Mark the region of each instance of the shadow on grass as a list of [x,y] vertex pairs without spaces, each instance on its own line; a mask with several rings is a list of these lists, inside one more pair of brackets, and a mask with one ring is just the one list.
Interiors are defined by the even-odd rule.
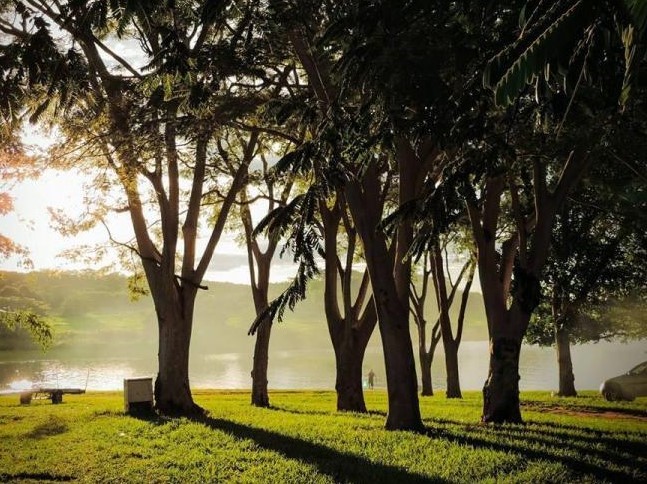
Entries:
[[584,445],[587,452],[593,447],[601,444],[608,448],[633,454],[637,456],[647,456],[647,442],[641,440],[641,436],[637,434],[635,440],[626,439],[619,439],[604,431],[583,427],[579,427],[548,422],[540,422],[528,421],[528,428],[530,432],[545,436],[548,438],[556,436],[561,439],[576,441]]
[[40,473],[33,473],[19,472],[21,473],[12,474],[0,473],[0,482],[6,482],[18,480],[27,480],[41,482],[53,481],[56,482],[67,482],[72,481],[77,479],[72,476],[51,474],[46,472]]
[[271,411],[282,412],[298,415],[314,415],[335,416],[335,411],[315,410],[299,410],[292,408],[286,407],[279,405],[270,405],[269,407],[265,407],[262,409]]
[[547,448],[551,456],[558,455],[554,452],[565,451],[581,457],[589,456],[597,460],[631,468],[636,466],[636,460],[638,456],[647,455],[647,446],[643,442],[614,438],[604,433],[582,435],[582,431],[576,434],[559,428],[544,425],[539,427],[530,424],[519,428],[507,428],[501,436],[506,439],[518,441],[538,447]]
[[[156,426],[161,426],[169,424],[178,421],[178,417],[170,415],[162,415],[153,410],[140,410],[136,411],[132,411],[127,413],[119,412],[114,412],[120,416],[124,416],[147,422]],[[194,418],[189,420],[195,420]]]
[[387,413],[379,410],[369,410],[366,412],[352,412],[332,410],[328,411],[320,410],[300,410],[279,405],[272,405],[266,408],[268,410],[279,411],[299,415],[314,415],[337,416],[351,415],[355,417],[364,418],[378,416],[386,417]]
[[27,438],[37,439],[62,434],[68,431],[68,426],[65,421],[56,416],[50,416],[47,420],[35,426],[31,431],[26,434]]
[[[533,461],[546,461],[559,463],[571,472],[586,479],[614,482],[647,482],[647,474],[640,461],[647,453],[647,444],[639,439],[645,434],[635,433],[635,439],[616,437],[611,433],[586,427],[539,422],[530,422],[522,426],[468,425],[464,422],[440,418],[426,420],[430,425],[424,434],[429,438],[440,439],[460,445],[515,454],[523,457],[529,464]],[[440,478],[429,477],[394,466],[373,462],[363,457],[343,452],[321,444],[220,418],[206,416],[190,419],[211,429],[225,432],[236,438],[251,440],[263,449],[277,452],[288,458],[308,463],[337,482],[435,482],[449,482]],[[162,425],[175,421],[175,418],[161,417],[153,413],[136,417],[156,425]],[[299,414],[312,414],[308,411],[295,411],[291,409],[273,408],[273,410]]]
[[413,473],[401,468],[373,462],[358,456],[341,452],[331,448],[304,440],[218,418],[205,417],[194,421],[202,423],[212,429],[225,432],[237,438],[251,440],[264,449],[280,453],[288,458],[300,460],[316,467],[320,472],[329,476],[337,482],[355,482],[359,483],[372,482],[400,482],[413,483],[431,482],[444,483],[449,481],[438,478],[432,478]]
[[[638,477],[639,466],[638,459],[646,455],[647,445],[606,436],[597,438],[571,434],[565,431],[545,430],[528,426],[495,426],[483,425],[465,426],[464,422],[441,419],[435,419],[431,421],[459,427],[454,431],[442,428],[428,428],[427,433],[428,437],[443,439],[461,445],[521,455],[528,460],[545,460],[561,463],[573,472],[612,482],[635,482],[638,478],[647,479],[647,474],[643,470]],[[593,446],[602,443],[608,449],[592,449]],[[622,470],[612,469],[610,465],[625,466]],[[586,461],[586,455],[599,462]],[[632,453],[630,456],[618,454],[620,452]],[[547,428],[551,425],[542,424]],[[583,430],[578,427],[577,431]]]

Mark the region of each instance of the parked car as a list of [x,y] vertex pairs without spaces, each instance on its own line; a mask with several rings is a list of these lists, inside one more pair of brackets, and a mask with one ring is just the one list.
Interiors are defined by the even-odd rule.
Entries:
[[625,400],[632,400],[637,397],[647,396],[647,361],[635,367],[625,374],[611,378],[603,382],[600,388],[600,392],[608,401]]

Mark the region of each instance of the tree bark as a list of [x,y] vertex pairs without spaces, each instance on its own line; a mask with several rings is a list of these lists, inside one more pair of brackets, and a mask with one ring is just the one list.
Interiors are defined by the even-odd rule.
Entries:
[[435,351],[437,344],[440,340],[440,323],[436,322],[431,332],[431,341],[427,350],[427,322],[425,316],[425,304],[428,292],[429,282],[431,271],[428,267],[429,258],[426,252],[424,256],[422,283],[420,291],[418,291],[414,283],[410,283],[410,297],[411,311],[418,335],[418,344],[419,362],[421,374],[421,396],[433,396],[433,392],[431,368]]
[[[262,407],[266,408],[270,406],[268,387],[269,347],[272,325],[271,321],[266,320],[259,327],[256,333],[256,338],[254,347],[253,364],[251,375],[252,381],[251,404],[258,407]],[[253,274],[251,287],[257,315],[262,313],[268,307],[269,276],[271,263],[271,257],[274,253],[273,249],[261,255],[260,252],[256,258],[257,270],[257,276],[255,281]],[[251,264],[249,270],[253,273]]]
[[[376,315],[373,301],[369,301],[368,306],[362,310],[368,290],[369,280],[367,272],[363,274],[356,296],[352,295],[353,267],[357,235],[355,229],[347,216],[345,203],[338,197],[333,208],[328,208],[324,202],[320,202],[320,212],[324,229],[325,251],[325,274],[324,307],[328,328],[336,358],[336,377],[337,411],[366,412],[362,382],[362,365],[366,347],[376,325]],[[342,220],[346,234],[345,265],[340,259],[338,251],[339,239],[339,228]],[[340,298],[343,305],[343,316],[340,308]],[[339,292],[341,288],[341,299]]]
[[574,384],[574,377],[570,346],[570,340],[567,328],[555,329],[555,337],[556,351],[558,363],[559,379],[559,385],[558,396],[565,397],[575,397],[577,394]]
[[251,373],[252,379],[252,384],[251,401],[252,405],[259,407],[270,407],[268,388],[268,379],[267,375],[268,371],[269,349],[269,345],[272,325],[267,321],[259,326],[256,337],[253,360],[253,368]]
[[[380,200],[376,193],[376,173],[370,173],[363,181],[363,188],[356,182],[349,183],[346,190],[348,206],[363,244],[367,267],[370,277],[384,354],[388,397],[388,412],[385,426],[386,430],[410,430],[419,431],[424,428],[420,414],[417,390],[417,380],[415,362],[409,328],[408,287],[408,282],[404,292],[405,302],[401,301],[393,271],[394,264],[393,257],[388,250],[384,234],[377,231],[379,216],[374,200]],[[374,203],[372,207],[364,203],[363,189],[369,193],[368,199]]]
[[462,395],[460,387],[459,370],[458,363],[458,351],[459,345],[454,342],[444,341],[445,360],[447,385],[446,390],[446,398],[462,398]]
[[484,401],[483,408],[482,422],[493,423],[522,423],[520,410],[519,393],[519,359],[521,344],[519,339],[507,337],[491,337],[489,351],[490,355],[488,377],[483,389],[483,397]]
[[[448,295],[446,285],[446,278],[440,244],[438,239],[433,250],[432,265],[432,272],[437,298],[437,303],[440,314],[439,321],[443,345],[445,353],[446,379],[446,398],[462,398],[460,387],[459,371],[458,366],[458,350],[462,333],[462,329],[465,305],[461,303],[461,312],[458,325],[457,338],[453,335],[449,313],[450,307],[453,302],[454,296],[459,283],[468,266],[465,265],[457,282],[452,288],[451,295]],[[469,280],[465,290],[469,293],[471,283]],[[465,297],[463,302],[466,302]]]
[[[244,229],[247,251],[252,295],[257,316],[263,313],[268,306],[270,274],[273,256],[277,246],[277,239],[269,238],[267,247],[262,251],[253,233],[253,225],[247,192],[243,189],[240,195],[242,204],[240,210],[241,221]],[[270,406],[268,387],[269,346],[273,321],[266,320],[257,328],[251,374],[252,381],[251,402],[253,406],[266,408]],[[257,137],[251,136],[245,150],[245,160],[251,160],[255,152]],[[280,205],[285,204],[293,184],[288,181],[280,196]],[[275,189],[274,182],[266,177],[266,187],[268,192],[272,197]],[[270,196],[268,212],[273,211],[276,201]],[[267,165],[263,157],[264,169],[263,174],[267,174]]]
[[419,356],[421,372],[421,385],[422,383],[421,394],[423,396],[433,396],[432,377],[431,369],[433,358],[433,354],[427,352],[422,345],[419,349]]
[[[368,268],[372,282],[379,327],[381,333],[386,373],[389,406],[385,428],[391,430],[421,430],[423,426],[420,414],[417,390],[417,379],[408,322],[408,308],[402,305],[398,298],[393,278],[388,265],[378,263],[371,250],[366,249],[372,244],[365,244]],[[382,247],[385,256],[387,247]]]
[[[417,390],[417,379],[408,323],[408,311],[386,294],[376,295],[376,305],[384,353],[389,406],[385,427],[389,430],[421,430],[423,426],[420,414]],[[374,285],[374,290],[380,291],[379,285]]]
[[328,321],[332,341],[336,359],[336,377],[337,411],[367,412],[364,398],[362,380],[362,366],[367,345],[375,327],[377,319],[373,308],[367,308],[365,314],[351,325],[351,321],[346,320]]
[[366,345],[359,341],[352,334],[344,341],[335,347],[336,361],[336,375],[337,411],[365,412],[367,411],[364,399],[362,383],[362,365],[364,357]]
[[[173,294],[169,294],[165,297],[158,294],[155,300],[159,331],[159,343],[158,358],[159,370],[155,383],[155,406],[157,410],[166,415],[193,415],[202,413],[202,409],[193,402],[189,382],[189,351],[191,336],[193,311],[196,289],[186,287],[181,289],[179,296],[174,289]],[[181,304],[178,297],[182,298]]]

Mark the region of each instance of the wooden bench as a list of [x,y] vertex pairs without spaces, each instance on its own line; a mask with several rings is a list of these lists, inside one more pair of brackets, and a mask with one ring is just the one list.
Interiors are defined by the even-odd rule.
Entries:
[[20,393],[20,404],[30,404],[32,399],[50,399],[53,404],[57,404],[62,403],[64,394],[84,394],[86,390],[77,388],[38,388],[34,388]]

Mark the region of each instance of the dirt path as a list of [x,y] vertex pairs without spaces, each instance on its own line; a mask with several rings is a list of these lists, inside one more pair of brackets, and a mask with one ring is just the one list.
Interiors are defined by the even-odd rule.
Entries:
[[619,419],[634,420],[647,423],[647,411],[643,411],[635,409],[622,409],[586,408],[570,408],[558,406],[552,406],[538,405],[531,403],[522,405],[527,410],[545,412],[555,414],[559,414],[582,417],[592,417],[608,419]]

